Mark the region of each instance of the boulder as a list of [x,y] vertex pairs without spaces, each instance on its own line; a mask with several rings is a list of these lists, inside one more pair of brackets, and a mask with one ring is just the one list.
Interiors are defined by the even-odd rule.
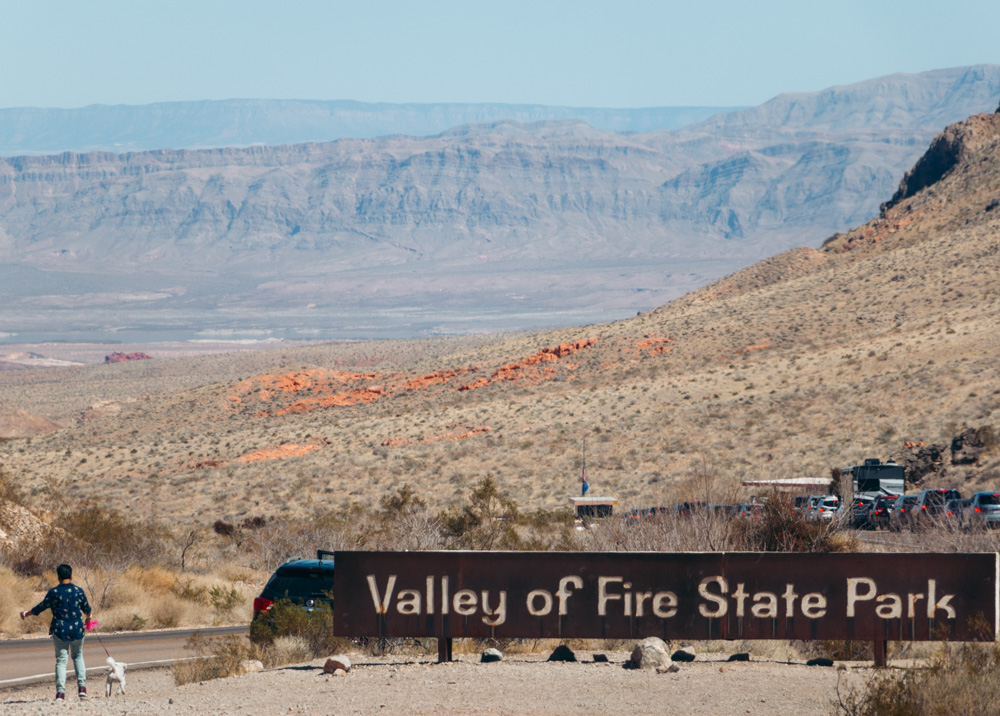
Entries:
[[727,660],[729,662],[750,662],[750,654],[744,652],[742,653],[736,653],[731,655]]
[[608,663],[609,661],[608,657],[602,653],[595,653],[593,656],[593,663]]
[[895,461],[905,468],[907,483],[913,486],[921,484],[925,479],[929,482],[940,478],[946,470],[945,457],[947,446],[938,444],[927,444],[920,441],[905,443],[903,450],[895,455]]
[[550,662],[576,662],[577,660],[573,651],[567,645],[560,645],[551,653],[547,660]]
[[672,654],[670,658],[675,662],[693,662],[696,657],[696,653],[694,647],[689,645],[684,645]]
[[490,648],[481,653],[481,663],[488,663],[503,661],[503,654],[498,650],[494,648]]
[[246,674],[261,671],[265,668],[260,660],[242,660],[239,665],[239,673]]
[[344,671],[345,673],[350,671],[351,667],[351,663],[348,657],[341,655],[334,655],[327,659],[323,668],[324,673],[334,673],[339,669]]
[[957,465],[969,465],[978,463],[980,456],[986,449],[991,437],[995,442],[995,436],[991,427],[987,426],[978,430],[971,428],[967,428],[953,438],[950,448],[952,464]]
[[806,663],[807,666],[815,666],[832,667],[834,662],[828,658],[824,658],[823,657],[810,659]]
[[647,637],[634,646],[630,660],[631,668],[644,669],[656,669],[661,666],[665,667],[670,665],[669,653],[666,643],[658,637]]

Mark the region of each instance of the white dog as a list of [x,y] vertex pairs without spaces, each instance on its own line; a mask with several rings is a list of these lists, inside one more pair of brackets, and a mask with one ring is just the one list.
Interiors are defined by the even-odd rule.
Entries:
[[112,685],[117,683],[118,693],[124,695],[126,682],[125,671],[127,664],[117,662],[110,656],[106,659],[108,666],[108,671],[106,683],[106,697],[110,697],[112,690]]

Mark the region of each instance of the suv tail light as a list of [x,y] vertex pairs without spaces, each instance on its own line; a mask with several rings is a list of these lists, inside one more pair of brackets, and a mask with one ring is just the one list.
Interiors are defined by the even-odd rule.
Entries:
[[253,612],[264,612],[269,611],[274,607],[274,602],[257,596],[253,601]]

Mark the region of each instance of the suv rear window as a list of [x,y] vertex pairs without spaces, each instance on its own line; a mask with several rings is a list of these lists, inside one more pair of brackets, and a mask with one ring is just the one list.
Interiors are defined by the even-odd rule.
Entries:
[[979,504],[984,505],[995,505],[1000,504],[1000,494],[984,494],[979,496]]
[[322,597],[332,593],[334,581],[333,574],[328,570],[314,570],[290,568],[280,568],[266,585],[266,591],[280,597],[287,596],[291,598]]

